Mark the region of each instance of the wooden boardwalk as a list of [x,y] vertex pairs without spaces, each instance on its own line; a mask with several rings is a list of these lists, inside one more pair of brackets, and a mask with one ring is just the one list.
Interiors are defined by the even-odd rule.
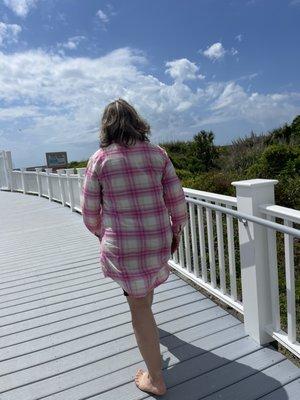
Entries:
[[[1,276],[0,287],[0,400],[27,400],[40,399],[63,400],[131,400],[156,398],[138,390],[132,380],[138,367],[145,367],[134,340],[128,305],[120,287],[109,278],[104,278],[99,266],[98,240],[92,236],[83,224],[81,215],[45,198],[8,192],[0,192],[0,272]],[[242,323],[175,275],[171,274],[167,282],[155,289],[153,309],[159,329],[168,392],[162,399],[179,400],[217,399],[238,400],[258,399],[269,400],[300,399],[300,369],[270,345],[260,346],[245,334]]]

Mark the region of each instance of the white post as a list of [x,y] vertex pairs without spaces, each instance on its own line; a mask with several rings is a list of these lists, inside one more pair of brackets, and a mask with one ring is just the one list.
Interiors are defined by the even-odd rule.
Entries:
[[5,160],[5,166],[7,177],[8,189],[13,192],[12,172],[13,166],[12,167],[12,162],[11,151],[5,151],[4,153],[5,157],[4,162]]
[[5,151],[6,155],[7,162],[8,168],[12,170],[13,169],[12,160],[11,151]]
[[19,170],[21,170],[21,175],[22,189],[24,194],[26,194],[26,190],[25,177],[24,172],[27,170],[25,169],[27,168],[23,167]]
[[[265,344],[274,340],[271,335],[267,332],[267,327],[272,324],[272,305],[268,253],[267,228],[259,224],[249,221],[245,224],[239,220],[238,224],[241,266],[242,292],[244,312],[244,321],[245,331],[260,344]],[[263,217],[263,215],[259,210],[259,205],[266,204],[274,204],[274,185],[278,183],[278,180],[264,179],[251,179],[231,183],[236,187],[237,205],[237,211],[259,217]]]
[[1,150],[1,155],[0,160],[1,162],[0,167],[2,168],[3,172],[1,174],[5,181],[5,182],[2,180],[1,179],[0,186],[1,187],[3,188],[7,186],[8,180],[6,166],[6,162],[5,151],[3,150]]
[[52,187],[50,177],[50,173],[52,172],[52,168],[45,168],[45,171],[47,175],[48,191],[48,193],[49,201],[53,200],[52,199]]
[[57,171],[59,182],[61,197],[61,201],[63,206],[67,205],[66,204],[66,200],[65,187],[63,182],[63,178],[64,179],[66,178],[63,176],[65,172],[65,169],[57,169]]
[[[0,182],[0,188],[3,188],[7,182],[6,171],[5,154],[5,150],[0,150],[0,168],[4,171],[2,172],[0,171],[1,173],[0,178],[2,178]],[[4,182],[2,177],[6,178],[5,179],[5,184]]]
[[74,168],[70,168],[66,169],[67,184],[69,195],[70,205],[71,211],[74,211],[74,197],[73,188],[71,183],[71,179],[73,178],[70,177],[71,173],[74,173]]
[[41,196],[42,194],[41,178],[40,173],[42,170],[42,168],[41,167],[37,167],[35,168],[37,180],[38,191],[38,195]]

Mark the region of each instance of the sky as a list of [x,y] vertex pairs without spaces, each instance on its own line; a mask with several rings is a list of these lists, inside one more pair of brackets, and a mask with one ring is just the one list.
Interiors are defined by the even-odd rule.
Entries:
[[199,130],[213,130],[216,145],[230,144],[234,139],[250,135],[251,131],[259,134],[291,122],[300,111],[300,0],[74,0],[0,0],[0,150],[11,150],[14,168],[46,164],[45,152],[67,151],[69,161],[85,160],[99,148],[99,128],[104,106],[119,97],[129,101],[151,125],[150,141],[157,144],[172,140],[191,140]]

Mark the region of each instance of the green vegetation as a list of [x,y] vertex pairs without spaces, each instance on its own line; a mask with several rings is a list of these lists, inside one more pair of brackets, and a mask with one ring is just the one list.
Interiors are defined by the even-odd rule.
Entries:
[[88,160],[84,160],[80,161],[73,161],[69,163],[68,164],[68,168],[85,168],[87,164]]
[[276,204],[291,208],[300,209],[300,115],[294,119],[291,125],[286,124],[265,134],[258,135],[251,131],[250,137],[240,138],[232,141],[231,145],[219,146],[214,145],[214,134],[203,130],[196,134],[191,141],[175,141],[159,143],[160,146],[166,149],[181,180],[183,186],[195,189],[234,196],[235,188],[231,185],[231,181],[256,178],[277,179],[278,183],[275,187],[275,194]]

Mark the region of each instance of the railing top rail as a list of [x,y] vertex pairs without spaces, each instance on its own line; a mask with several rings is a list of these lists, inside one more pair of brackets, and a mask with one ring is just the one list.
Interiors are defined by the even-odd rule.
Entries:
[[185,195],[193,197],[201,198],[206,199],[212,201],[223,203],[230,205],[236,206],[237,205],[237,201],[236,197],[225,195],[218,194],[216,193],[203,191],[184,187],[183,188]]
[[279,217],[285,219],[287,219],[296,223],[300,223],[300,211],[298,210],[293,209],[276,205],[272,204],[265,204],[259,206],[260,211],[268,215],[274,216],[275,217]]
[[278,223],[266,220],[262,218],[239,212],[235,210],[230,209],[203,201],[195,199],[189,198],[187,196],[186,200],[189,202],[210,208],[228,214],[230,214],[238,218],[241,222],[245,223],[248,220],[255,223],[262,225],[290,235],[300,238],[300,230],[290,227],[285,226]]
[[23,172],[23,174],[28,174],[28,175],[32,174],[36,175],[36,171],[29,170],[25,170],[23,171],[11,171],[14,172],[19,172],[19,173]]

